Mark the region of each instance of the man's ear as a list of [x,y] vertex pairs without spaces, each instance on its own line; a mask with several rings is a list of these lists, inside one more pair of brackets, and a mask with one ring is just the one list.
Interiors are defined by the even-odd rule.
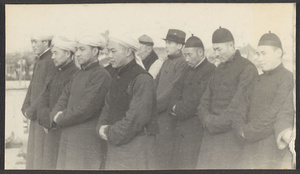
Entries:
[[93,47],[92,52],[93,52],[93,56],[98,56],[99,50],[97,47]]
[[127,48],[125,48],[125,53],[127,57],[130,56],[130,55],[133,51],[131,49]]
[[71,52],[69,51],[65,51],[65,53],[67,57],[71,57]]
[[276,57],[282,57],[283,53],[283,50],[279,48],[276,48],[275,51]]
[[202,55],[200,56],[204,55],[204,50],[201,48],[200,47],[197,51],[198,55]]

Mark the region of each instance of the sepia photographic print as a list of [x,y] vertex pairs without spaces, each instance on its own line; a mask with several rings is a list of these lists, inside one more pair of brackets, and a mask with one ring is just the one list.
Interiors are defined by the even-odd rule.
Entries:
[[281,170],[296,169],[296,155],[295,148],[296,126],[296,3],[112,3],[105,4],[5,4],[5,129],[4,170],[182,170],[194,170],[277,169]]

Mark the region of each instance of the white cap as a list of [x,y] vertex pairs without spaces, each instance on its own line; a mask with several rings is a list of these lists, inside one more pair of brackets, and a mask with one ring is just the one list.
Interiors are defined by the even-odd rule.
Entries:
[[82,43],[83,44],[92,46],[97,47],[103,48],[107,45],[107,41],[103,35],[99,32],[95,31],[89,31],[85,30],[84,32],[80,33],[78,37],[76,38],[76,42]]
[[52,40],[52,46],[54,46],[59,48],[63,50],[71,51],[71,52],[75,53],[76,50],[75,49],[76,43],[75,42],[70,40],[65,37],[61,36],[55,36]]
[[117,34],[119,35],[113,34],[113,35],[109,37],[109,40],[116,42],[132,50],[133,51],[137,51],[138,47],[138,43],[139,44],[137,40],[133,37],[132,37],[130,33],[124,33],[120,34]]

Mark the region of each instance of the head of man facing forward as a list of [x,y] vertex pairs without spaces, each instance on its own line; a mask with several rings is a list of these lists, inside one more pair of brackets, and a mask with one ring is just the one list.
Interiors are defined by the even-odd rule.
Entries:
[[229,30],[225,28],[220,28],[214,32],[212,39],[212,46],[216,57],[215,57],[220,63],[224,63],[233,59],[235,52],[236,52],[234,39],[233,36]]
[[180,54],[182,49],[185,42],[185,38],[186,34],[183,31],[175,29],[170,29],[167,34],[167,37],[164,39],[166,44],[166,52],[168,56],[168,57]]
[[197,66],[198,65],[203,61],[205,57],[204,50],[204,46],[201,40],[197,37],[192,35],[186,42],[186,44],[184,48],[183,49],[183,54],[187,62],[187,65],[192,68],[196,68]]

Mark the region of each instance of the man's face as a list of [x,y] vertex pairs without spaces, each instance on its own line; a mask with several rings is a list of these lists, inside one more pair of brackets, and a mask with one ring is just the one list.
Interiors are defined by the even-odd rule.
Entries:
[[87,65],[95,60],[96,60],[97,56],[96,58],[98,52],[98,48],[92,47],[91,46],[79,43],[77,43],[76,46],[76,51],[75,56],[79,64],[84,66]]
[[233,46],[231,42],[230,44],[229,42],[227,43],[214,43],[213,45],[213,49],[217,60],[218,58],[220,62],[223,63],[227,61],[232,57],[232,53],[231,50]]
[[187,65],[194,68],[203,58],[200,53],[201,53],[202,50],[199,48],[184,48],[183,50],[183,54],[187,62]]
[[281,49],[270,46],[258,46],[258,53],[257,51],[258,57],[258,61],[259,65],[262,69],[264,71],[268,71],[273,69],[277,67],[281,62]]
[[52,55],[52,59],[54,63],[55,66],[58,67],[65,64],[70,60],[70,52],[66,51],[54,46],[54,47],[51,48]]
[[148,46],[144,44],[140,44],[138,50],[137,51],[137,55],[142,59],[140,60],[144,60],[149,54],[150,53],[149,48]]
[[44,41],[32,38],[31,40],[32,48],[35,54],[38,55],[42,54],[48,47],[49,49],[48,42],[49,41]]
[[166,51],[167,55],[174,55],[178,53],[181,49],[182,48],[182,44],[179,44],[175,42],[166,40]]
[[109,55],[110,58],[110,62],[113,68],[118,68],[123,66],[127,64],[126,58],[129,50],[128,50],[123,46],[116,42],[112,41],[110,41],[108,45]]

